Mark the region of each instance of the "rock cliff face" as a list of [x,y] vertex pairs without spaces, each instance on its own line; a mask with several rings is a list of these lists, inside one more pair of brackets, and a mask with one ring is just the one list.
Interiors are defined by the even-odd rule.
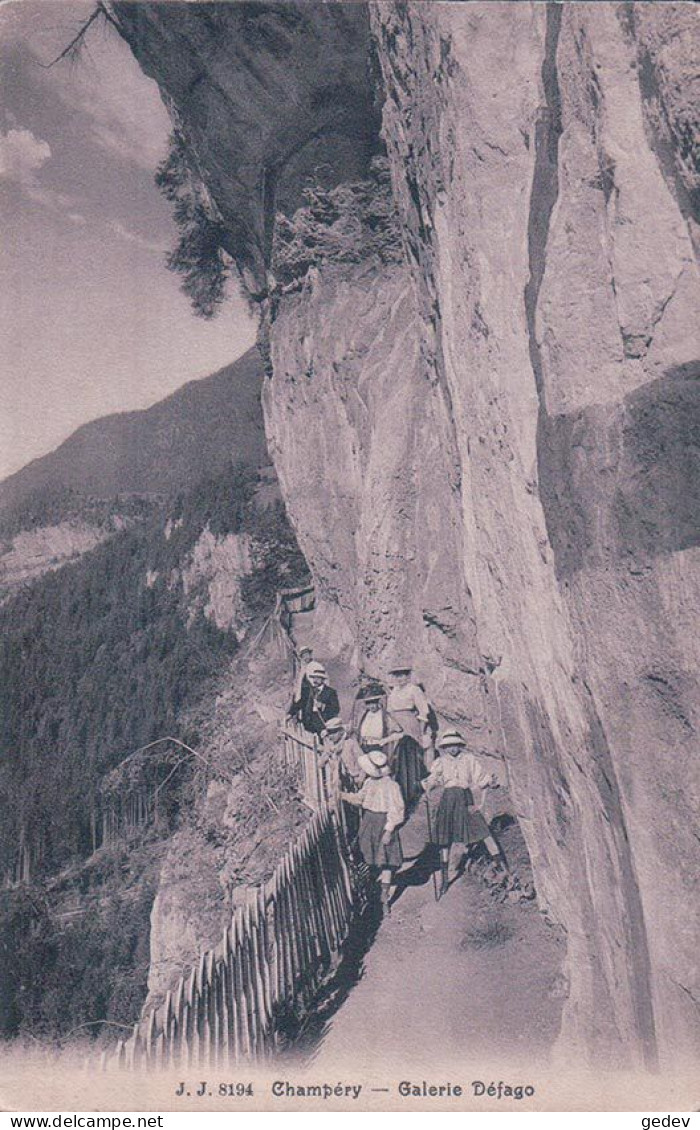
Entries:
[[368,11],[363,3],[203,3],[143,4],[111,0],[106,6],[146,73],[157,79],[176,126],[181,132],[214,209],[230,233],[226,248],[243,267],[248,288],[255,293],[264,290],[276,210],[289,214],[301,205],[307,176],[316,170],[331,185],[364,172],[378,147],[379,106],[370,77]]
[[[692,863],[698,780],[692,754],[697,721],[698,396],[697,272],[693,257],[682,142],[685,109],[665,94],[684,85],[688,42],[697,26],[690,8],[574,4],[561,7],[498,6],[377,7],[373,13],[386,87],[385,128],[433,373],[450,405],[460,472],[464,575],[474,595],[479,652],[497,663],[492,676],[513,792],[521,802],[540,887],[562,916],[569,934],[571,993],[566,1022],[571,1034],[603,1051],[618,1044],[653,1061],[656,1041],[665,1050],[697,1028],[697,975],[688,907],[698,903]],[[652,39],[662,79],[656,83],[648,44]],[[663,144],[656,124],[662,116],[667,132]]]
[[[381,78],[373,76],[405,249],[403,265],[370,254],[356,263],[321,261],[290,293],[270,295],[265,314],[272,375],[263,392],[268,438],[289,511],[322,597],[334,611],[334,636],[379,674],[398,651],[412,655],[442,715],[465,725],[481,747],[500,752],[532,859],[540,898],[567,930],[569,990],[562,1036],[589,1058],[637,1066],[692,1053],[700,1035],[697,951],[698,860],[697,815],[699,458],[697,300],[692,57],[697,54],[697,13],[682,4],[381,4],[345,6],[354,27],[368,17]],[[161,87],[196,153],[206,153],[250,111],[246,100],[255,83],[257,114],[283,92],[265,40],[220,32],[215,52],[198,37],[212,5],[113,5],[114,18]],[[364,31],[340,63],[335,5],[258,5],[271,35],[279,20],[299,12],[285,71],[298,77],[305,57],[319,59],[319,36],[328,48],[327,80],[364,91],[358,105],[369,105]],[[238,205],[239,164],[210,170],[202,157],[200,171],[221,214]],[[316,126],[347,180],[364,174],[343,155],[320,110]],[[256,150],[257,231],[266,221]],[[307,130],[309,103],[283,114]],[[197,84],[181,83],[191,56],[197,60]],[[238,3],[236,21],[252,6]]]
[[0,545],[0,602],[11,596],[13,592],[48,571],[59,568],[89,551],[110,535],[110,531],[79,521],[67,521],[33,530],[21,531]]
[[250,540],[246,535],[232,534],[218,538],[206,527],[191,552],[190,557],[181,575],[184,595],[190,599],[191,617],[201,610],[219,629],[232,629],[240,639],[244,633],[244,627],[248,619],[241,590],[241,580],[252,572]]

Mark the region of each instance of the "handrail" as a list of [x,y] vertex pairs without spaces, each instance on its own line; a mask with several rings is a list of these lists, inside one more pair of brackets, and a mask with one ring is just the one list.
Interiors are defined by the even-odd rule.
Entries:
[[[339,771],[336,761],[321,765],[318,739],[288,722],[282,726],[282,757],[286,765],[297,768],[305,799],[315,811],[301,836],[289,847],[269,881],[256,889],[248,905],[237,907],[219,945],[200,955],[197,965],[169,992],[162,1005],[136,1023],[129,1041],[120,1041],[112,1059],[122,1067],[215,1064],[265,1058],[274,1049],[283,1016],[300,1004],[306,1004],[330,972],[345,941],[362,895],[362,882],[351,861],[339,799]],[[111,1061],[103,1055],[103,1068]]]

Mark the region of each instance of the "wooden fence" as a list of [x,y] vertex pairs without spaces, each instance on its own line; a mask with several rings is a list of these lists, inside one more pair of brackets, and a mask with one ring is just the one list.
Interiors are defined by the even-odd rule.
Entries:
[[262,1060],[276,1048],[285,1019],[309,1002],[334,966],[363,896],[362,872],[352,865],[339,808],[337,771],[320,769],[315,741],[286,726],[283,747],[284,764],[298,767],[302,786],[315,811],[303,834],[288,850],[269,881],[257,890],[251,903],[236,910],[219,946],[201,955],[197,966],[168,994],[162,1006],[136,1024],[132,1037],[117,1046],[116,1063],[127,1067],[222,1064],[243,1059]]
[[322,763],[320,744],[317,737],[305,730],[302,725],[291,720],[285,720],[282,732],[283,765],[296,772],[302,799],[314,812],[319,812],[327,803],[336,804],[338,800],[339,781],[338,764],[335,760]]

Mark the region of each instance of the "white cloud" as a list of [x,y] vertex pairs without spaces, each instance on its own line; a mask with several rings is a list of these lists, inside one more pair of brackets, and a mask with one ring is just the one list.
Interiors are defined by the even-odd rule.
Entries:
[[28,198],[45,208],[61,213],[74,206],[75,201],[72,197],[53,189],[42,186],[37,174],[51,158],[52,152],[49,143],[35,136],[31,130],[24,128],[13,128],[4,133],[0,130],[0,178],[17,185]]
[[33,188],[37,186],[36,172],[51,158],[51,148],[47,142],[36,137],[30,130],[11,128],[4,134],[0,131],[0,177],[18,184],[26,188]]
[[110,231],[122,241],[133,245],[145,250],[161,254],[166,250],[163,244],[149,239],[126,228],[123,224],[116,220],[111,220],[107,225]]

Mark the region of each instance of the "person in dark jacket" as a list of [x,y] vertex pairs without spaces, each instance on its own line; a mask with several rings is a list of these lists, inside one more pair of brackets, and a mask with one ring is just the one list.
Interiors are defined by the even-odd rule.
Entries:
[[315,662],[307,664],[306,677],[308,684],[308,691],[302,688],[301,699],[291,705],[293,713],[299,717],[304,728],[310,733],[325,737],[327,721],[338,716],[340,712],[340,704],[336,690],[328,685],[326,671],[322,664]]

